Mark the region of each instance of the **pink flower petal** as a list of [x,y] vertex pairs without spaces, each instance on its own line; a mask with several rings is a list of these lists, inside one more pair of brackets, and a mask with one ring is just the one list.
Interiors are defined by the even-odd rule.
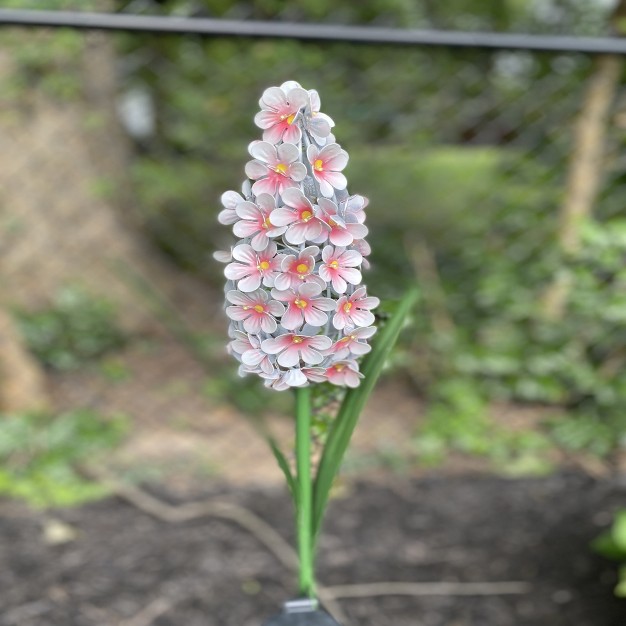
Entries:
[[276,193],[277,185],[277,181],[267,178],[262,178],[264,179],[257,180],[252,187],[252,192],[256,195],[264,193],[270,194],[272,195]]
[[277,360],[278,364],[284,367],[292,367],[298,364],[300,359],[299,353],[300,351],[299,346],[302,344],[293,344],[278,355]]
[[251,349],[246,351],[242,355],[242,362],[246,365],[251,367],[255,367],[259,365],[267,356],[260,350],[256,349]]
[[[282,208],[278,208],[271,212],[269,219],[274,226],[281,227],[289,225],[296,221],[297,221],[298,217],[296,213],[290,209]],[[291,190],[287,190],[286,193]]]
[[309,346],[302,348],[301,357],[304,362],[311,365],[316,365],[320,363],[324,360],[322,355],[318,351],[314,349]]
[[290,124],[284,133],[283,137],[283,141],[294,144],[298,144],[300,142],[302,135],[300,128],[297,124]]
[[259,226],[255,223],[248,221],[243,220],[234,224],[233,228],[233,232],[237,237],[242,238],[250,237],[259,231]]
[[247,319],[251,315],[250,311],[245,311],[242,307],[236,306],[226,307],[226,315],[231,319],[237,321],[241,321]]
[[339,273],[334,273],[332,276],[332,286],[335,291],[339,294],[344,294],[347,289],[347,284],[346,282]]
[[[298,162],[292,164],[289,168],[289,175],[291,179],[297,182],[303,181],[307,174],[306,166],[303,164]],[[290,145],[288,144],[282,144],[285,145]]]
[[307,298],[313,298],[321,293],[322,289],[317,284],[313,283],[308,283],[301,286],[298,291],[299,294]]
[[278,157],[277,162],[288,163],[292,163],[298,159],[300,152],[297,146],[291,143],[283,143],[276,149]]
[[309,346],[317,350],[322,351],[326,350],[332,346],[332,340],[328,337],[324,335],[317,335],[309,338]]
[[328,320],[327,314],[317,309],[312,306],[308,306],[303,310],[305,322],[313,326],[321,327],[325,325]]
[[234,210],[238,204],[244,200],[240,194],[234,191],[230,190],[225,192],[221,196],[221,203],[225,208]]
[[241,293],[240,291],[235,290],[231,290],[226,293],[226,299],[233,304],[242,306],[249,305],[252,301],[251,295]]
[[234,258],[237,260],[250,265],[256,265],[257,260],[257,256],[251,246],[247,244],[242,244],[235,247],[232,252]]
[[292,244],[297,245],[301,244],[305,242],[307,238],[308,224],[304,223],[296,223],[291,225],[285,234],[286,241]]
[[251,240],[251,247],[256,251],[262,252],[266,249],[270,242],[265,231],[259,231]]
[[285,308],[280,302],[272,301],[267,304],[267,309],[272,316],[278,317],[284,314]]
[[360,284],[362,279],[362,275],[360,271],[354,268],[343,268],[341,271],[341,277],[349,283],[355,285]]
[[[266,333],[270,334],[274,332],[277,327],[277,323],[275,319],[269,315],[265,314],[259,315],[261,329]],[[258,331],[254,333],[258,335]],[[245,322],[244,327],[245,329]]]
[[308,92],[300,87],[297,87],[292,89],[287,92],[287,99],[290,107],[294,112],[309,104],[309,96]]
[[336,302],[331,298],[316,298],[313,305],[314,307],[324,311],[330,311],[335,310],[336,306]]
[[290,386],[295,387],[301,386],[307,384],[308,380],[304,373],[299,369],[295,368],[288,371],[283,375],[283,379],[284,383]]
[[284,314],[281,319],[281,324],[285,329],[290,330],[294,330],[298,328],[303,325],[303,320],[302,311],[297,307],[293,306],[289,306]]
[[310,144],[308,148],[307,149],[307,157],[310,163],[313,164],[318,158],[319,154],[319,150],[316,145]]
[[275,146],[268,142],[264,141],[260,141],[250,145],[249,150],[251,156],[271,166],[277,163],[277,150]]
[[275,125],[280,118],[275,111],[262,110],[255,115],[254,121],[257,126],[262,129],[267,129]]
[[261,281],[261,276],[257,273],[246,277],[240,280],[237,285],[238,289],[244,292],[250,292],[255,290],[259,288]]
[[244,330],[249,333],[253,334],[257,334],[261,332],[262,326],[262,319],[268,316],[256,315],[250,315],[243,323]]
[[294,188],[286,189],[282,195],[283,202],[290,207],[300,210],[306,209],[313,212],[313,206],[303,193],[298,186]]
[[378,307],[380,303],[380,299],[376,297],[367,297],[359,299],[358,306],[361,307],[371,309]]
[[255,270],[246,265],[239,263],[231,263],[225,267],[224,272],[225,277],[231,280],[239,280],[244,278],[254,272]]
[[375,317],[370,311],[366,311],[361,309],[355,309],[354,306],[350,312],[350,316],[354,323],[359,326],[370,326],[375,321]]
[[328,197],[332,197],[334,193],[334,189],[333,189],[332,185],[323,178],[316,172],[314,172],[314,176],[318,183],[320,187],[320,191],[322,195]]
[[347,181],[346,177],[342,173],[333,171],[324,171],[325,180],[337,190],[344,190],[347,185]]
[[347,246],[352,243],[354,238],[352,234],[347,230],[336,227],[330,232],[329,239],[334,245],[340,246]]
[[265,340],[261,343],[261,349],[265,352],[269,354],[276,354],[285,349],[292,344],[292,336],[288,334],[274,338],[270,338]]
[[277,109],[283,107],[287,107],[287,99],[286,95],[283,90],[278,87],[269,87],[262,93],[261,100],[262,104],[268,107]]
[[356,267],[361,264],[362,260],[362,255],[358,252],[354,250],[347,250],[341,254],[339,259],[342,266],[347,267]]
[[266,129],[263,133],[263,140],[274,145],[278,144],[283,139],[286,123],[279,123]]
[[244,220],[257,220],[262,215],[258,207],[252,202],[248,201],[244,201],[239,203],[236,208],[236,212],[239,217]]
[[245,173],[248,178],[255,180],[267,176],[269,171],[266,165],[257,160],[253,160],[246,163],[245,169]]
[[231,209],[224,209],[218,213],[218,217],[217,218],[220,223],[224,225],[230,225],[234,223],[239,219],[235,211]]

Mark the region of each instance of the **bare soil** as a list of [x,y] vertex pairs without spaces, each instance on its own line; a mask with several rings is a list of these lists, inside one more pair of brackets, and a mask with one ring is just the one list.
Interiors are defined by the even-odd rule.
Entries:
[[[319,577],[324,586],[389,581],[485,583],[520,581],[530,585],[522,594],[387,596],[340,600],[351,626],[622,626],[626,621],[626,602],[611,595],[616,579],[616,567],[590,551],[589,543],[610,521],[612,511],[625,503],[626,487],[616,481],[597,481],[582,473],[561,473],[545,479],[510,480],[489,476],[436,476],[408,481],[395,480],[392,486],[359,483],[332,503],[319,555]],[[0,504],[0,626],[258,626],[294,593],[294,578],[254,536],[230,522],[208,518],[178,524],[164,523],[115,498],[80,508],[43,514],[31,512],[8,503]],[[225,499],[250,508],[287,538],[292,540],[292,512],[287,494],[277,488],[214,488],[195,496]],[[67,525],[63,543],[49,530],[52,520]]]

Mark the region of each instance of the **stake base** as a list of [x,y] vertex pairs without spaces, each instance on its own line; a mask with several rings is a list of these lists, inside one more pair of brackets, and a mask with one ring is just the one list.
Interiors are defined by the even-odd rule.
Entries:
[[329,614],[319,608],[319,603],[313,599],[301,599],[290,601],[285,603],[281,613],[270,618],[263,626],[340,626]]

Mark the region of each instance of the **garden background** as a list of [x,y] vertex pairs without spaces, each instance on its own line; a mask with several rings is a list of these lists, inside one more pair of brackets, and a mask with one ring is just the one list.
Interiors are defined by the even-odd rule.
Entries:
[[[1,624],[256,624],[289,596],[288,555],[257,540],[264,520],[289,540],[291,513],[273,457],[262,435],[268,431],[287,446],[292,438],[291,396],[263,390],[257,380],[239,378],[226,350],[222,268],[210,255],[229,244],[230,234],[216,222],[221,192],[241,186],[248,143],[262,133],[252,122],[263,89],[291,78],[319,91],[339,143],[351,153],[347,175],[351,192],[367,195],[372,261],[369,290],[383,299],[382,321],[408,286],[418,285],[420,298],[385,376],[363,416],[341,478],[320,565],[324,583],[447,582],[454,586],[386,594],[369,587],[357,601],[330,587],[325,600],[353,624],[622,624],[625,606],[612,597],[618,568],[594,553],[588,543],[610,525],[623,499],[626,411],[626,212],[626,99],[623,56],[525,50],[386,45],[2,27],[0,36],[0,524],[4,525]],[[559,35],[620,37],[625,31],[626,3],[595,0],[349,1],[208,0],[48,1],[7,0],[2,8],[115,11],[135,14]],[[320,397],[315,420],[322,441],[332,409]],[[209,507],[177,514],[165,505],[200,499]],[[600,550],[626,560],[626,539]]]

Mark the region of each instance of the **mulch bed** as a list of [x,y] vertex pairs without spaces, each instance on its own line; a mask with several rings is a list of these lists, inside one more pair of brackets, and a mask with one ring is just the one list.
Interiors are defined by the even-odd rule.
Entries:
[[[597,481],[579,473],[563,473],[542,479],[509,480],[491,476],[433,477],[411,481],[400,479],[393,486],[360,484],[332,504],[319,556],[319,579],[326,585],[391,581],[434,582],[480,582],[525,581],[532,585],[527,593],[516,595],[404,597],[388,596],[341,600],[341,605],[353,626],[623,626],[626,622],[626,601],[615,599],[611,592],[616,580],[616,567],[589,551],[589,543],[610,521],[612,511],[626,504],[626,489],[616,481]],[[255,537],[230,522],[207,518],[176,524],[159,521],[122,500],[113,498],[87,506],[45,514],[28,512],[5,502],[0,509],[0,625],[8,626],[258,626],[293,593],[293,577]],[[248,507],[292,541],[290,503],[283,491],[217,489],[207,494]],[[77,532],[75,539],[59,546],[43,540],[42,529],[51,516],[72,526]]]

